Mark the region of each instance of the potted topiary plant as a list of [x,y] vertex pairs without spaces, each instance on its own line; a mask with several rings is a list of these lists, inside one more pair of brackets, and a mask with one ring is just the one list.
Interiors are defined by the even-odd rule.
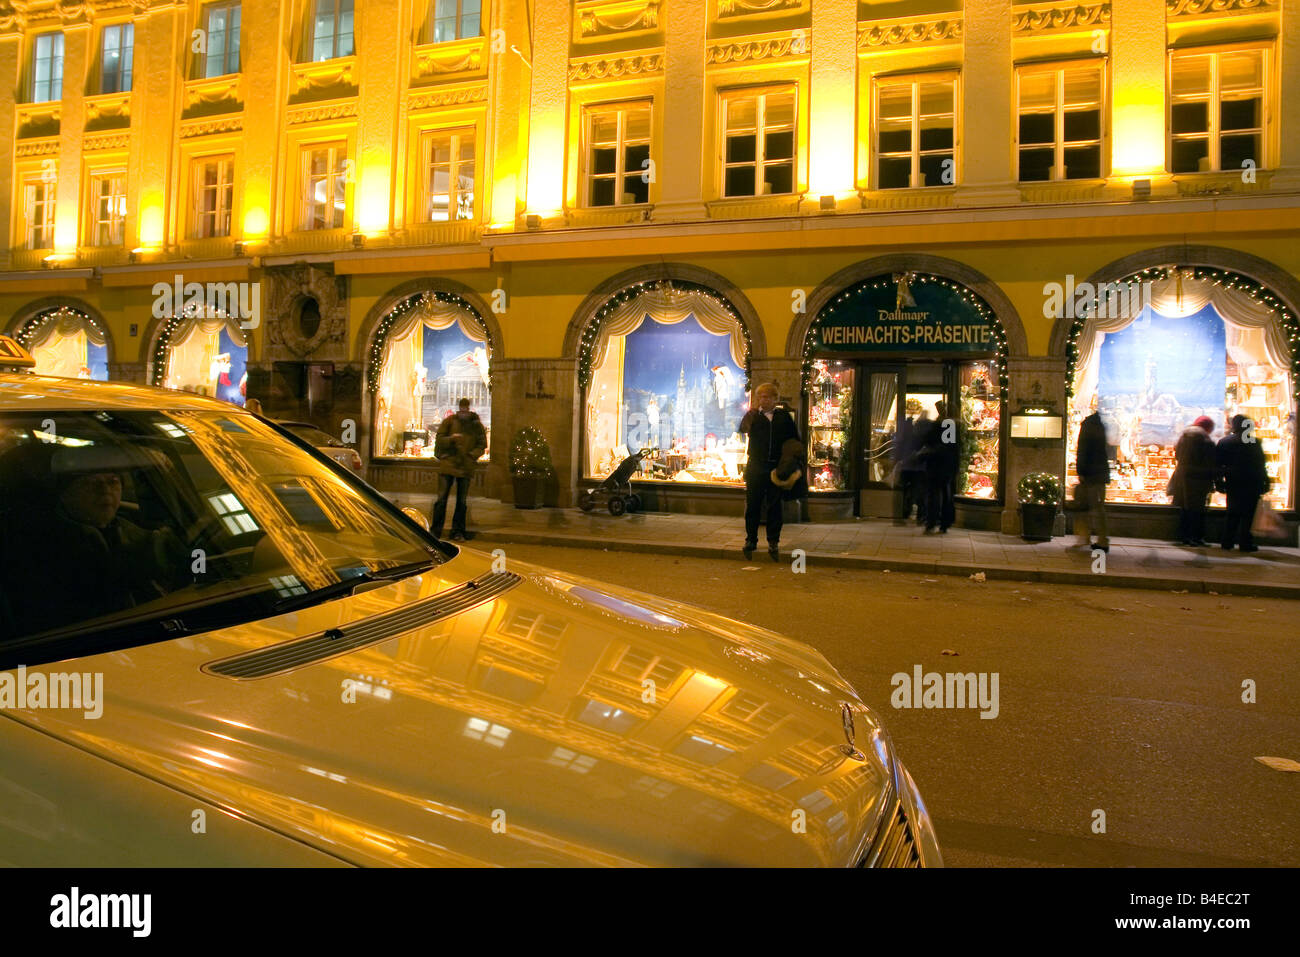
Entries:
[[523,427],[517,431],[510,450],[509,467],[514,487],[515,508],[528,509],[537,508],[539,495],[545,480],[554,474],[549,446],[540,431],[533,427]]
[[1062,499],[1063,488],[1060,478],[1055,474],[1043,472],[1031,472],[1021,478],[1017,487],[1022,519],[1022,537],[1029,541],[1046,541],[1052,538],[1056,515]]

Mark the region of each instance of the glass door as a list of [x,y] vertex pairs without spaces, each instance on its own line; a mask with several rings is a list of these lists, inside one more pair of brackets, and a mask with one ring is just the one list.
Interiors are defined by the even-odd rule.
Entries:
[[903,374],[901,368],[874,366],[864,367],[863,418],[866,425],[861,446],[863,459],[859,486],[864,488],[894,485],[894,472],[896,460],[896,442],[899,419],[900,387]]

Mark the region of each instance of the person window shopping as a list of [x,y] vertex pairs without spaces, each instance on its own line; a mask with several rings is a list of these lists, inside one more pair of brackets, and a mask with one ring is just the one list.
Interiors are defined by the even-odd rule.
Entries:
[[779,561],[779,542],[783,519],[782,512],[783,490],[772,481],[772,472],[779,464],[784,443],[789,440],[801,441],[798,428],[792,415],[785,409],[777,406],[778,390],[774,383],[763,383],[754,392],[755,408],[751,408],[742,419],[738,431],[748,437],[747,458],[744,475],[746,489],[744,557],[750,559],[757,544],[758,528],[761,516],[766,515],[766,533],[769,554],[773,561]]

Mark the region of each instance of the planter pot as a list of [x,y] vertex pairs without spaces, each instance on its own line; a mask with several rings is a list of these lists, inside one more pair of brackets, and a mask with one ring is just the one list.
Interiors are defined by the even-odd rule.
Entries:
[[542,477],[535,475],[513,475],[513,482],[515,507],[521,509],[534,509],[538,507],[538,500],[541,487]]
[[1053,538],[1053,528],[1058,508],[1056,505],[1030,504],[1021,504],[1022,526],[1022,538],[1028,541],[1047,541]]

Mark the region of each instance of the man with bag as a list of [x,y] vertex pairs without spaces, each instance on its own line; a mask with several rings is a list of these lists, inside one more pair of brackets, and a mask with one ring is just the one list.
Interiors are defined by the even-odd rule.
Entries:
[[452,519],[451,540],[464,542],[469,536],[466,527],[468,488],[478,460],[486,449],[486,431],[476,413],[470,410],[470,399],[461,398],[457,413],[446,418],[438,428],[435,439],[435,452],[440,468],[438,497],[431,514],[431,532],[440,539],[446,519],[447,501],[454,483],[456,493],[456,502]]
[[1269,490],[1270,484],[1264,453],[1254,434],[1254,423],[1246,416],[1240,414],[1232,416],[1232,432],[1217,443],[1217,474],[1216,487],[1228,497],[1222,549],[1231,551],[1234,544],[1240,544],[1241,552],[1253,552],[1259,549],[1253,542],[1252,524],[1261,496]]

